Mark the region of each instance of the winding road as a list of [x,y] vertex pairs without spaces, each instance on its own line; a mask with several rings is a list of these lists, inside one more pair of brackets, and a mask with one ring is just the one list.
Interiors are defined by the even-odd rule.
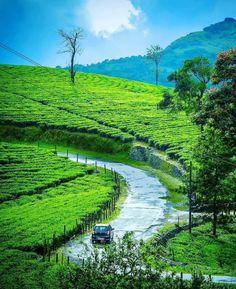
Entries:
[[[87,158],[84,156],[78,155],[78,161],[85,163],[86,159],[88,164],[95,164],[96,161],[98,166],[102,168],[105,164],[108,169],[112,169],[123,176],[128,186],[128,195],[121,208],[120,214],[112,221],[110,223],[115,230],[115,237],[119,236],[120,237],[126,232],[130,231],[134,233],[135,238],[146,240],[155,234],[157,231],[167,220],[175,222],[178,217],[186,219],[188,212],[178,211],[174,209],[171,203],[161,197],[166,196],[166,188],[161,184],[157,178],[142,170],[131,166],[120,163],[100,160],[95,158]],[[88,248],[85,246],[92,247],[90,234],[73,239],[66,243],[63,249],[65,256],[69,256],[74,262],[79,262],[88,255]],[[232,283],[236,283],[236,277],[222,276],[212,276],[213,282]],[[69,154],[68,157],[73,161],[77,161],[77,154]],[[191,278],[191,274],[184,274],[184,278],[187,279]],[[58,153],[58,155],[66,156],[66,153]]]

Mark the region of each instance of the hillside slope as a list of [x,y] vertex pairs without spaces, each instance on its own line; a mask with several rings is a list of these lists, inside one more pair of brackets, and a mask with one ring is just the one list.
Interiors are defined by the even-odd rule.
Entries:
[[190,150],[198,135],[198,128],[191,123],[190,119],[183,113],[171,112],[167,110],[160,110],[157,106],[166,87],[156,86],[139,82],[93,74],[80,73],[76,74],[76,84],[72,85],[67,71],[39,67],[4,65],[0,65],[0,82],[1,88],[0,97],[1,101],[0,116],[1,124],[11,124],[21,126],[35,126],[47,129],[62,129],[72,132],[85,132],[98,134],[105,137],[128,142],[135,140],[142,141],[157,149],[166,150],[169,154],[178,156],[183,159],[187,158]]
[[[236,46],[236,21],[232,18],[226,18],[224,21],[211,25],[203,29],[203,31],[194,32],[180,38],[173,42],[164,50],[164,54],[160,64],[160,84],[169,86],[172,84],[167,81],[167,76],[181,65],[185,59],[189,59],[195,56],[206,56],[212,64],[216,58],[216,54],[220,51],[228,50],[230,48]],[[106,60],[102,62],[85,66],[80,65],[76,66],[78,70],[86,72],[98,73],[113,76],[121,77],[151,83],[155,83],[155,78],[154,67],[142,56],[134,56],[130,57],[122,58],[114,60]]]

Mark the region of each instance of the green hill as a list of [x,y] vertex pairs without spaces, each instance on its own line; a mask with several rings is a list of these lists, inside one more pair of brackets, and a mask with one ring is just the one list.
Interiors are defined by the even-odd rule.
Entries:
[[36,126],[43,129],[62,130],[74,133],[79,132],[94,134],[120,142],[142,141],[159,150],[166,150],[169,155],[186,159],[198,134],[198,128],[191,123],[190,119],[183,113],[171,112],[167,110],[160,110],[157,106],[166,87],[156,86],[149,84],[94,74],[78,73],[76,77],[76,85],[71,85],[67,71],[41,67],[0,65],[0,82],[1,88],[0,97],[1,101],[0,120],[2,125],[16,125],[22,127]]
[[[169,86],[173,85],[167,81],[167,76],[176,69],[181,66],[184,60],[189,59],[195,56],[206,56],[212,64],[216,58],[216,54],[220,51],[228,50],[230,48],[236,46],[236,21],[232,18],[227,18],[223,21],[209,26],[200,31],[191,33],[174,41],[164,50],[164,54],[160,64],[160,84]],[[107,75],[120,77],[151,83],[155,83],[155,78],[154,67],[142,56],[134,56],[112,60],[106,60],[102,62],[85,66],[80,65],[76,66],[78,70],[86,72],[98,73]]]

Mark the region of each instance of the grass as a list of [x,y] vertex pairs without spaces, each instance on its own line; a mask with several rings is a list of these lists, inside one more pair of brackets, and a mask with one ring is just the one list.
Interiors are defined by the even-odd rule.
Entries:
[[166,173],[161,170],[156,170],[156,174],[161,183],[162,183],[166,186],[168,194],[166,197],[163,197],[172,203],[174,204],[174,208],[180,210],[187,210],[188,206],[187,205],[187,200],[188,202],[187,196],[179,192],[180,187],[183,186],[183,182],[179,179],[172,176]]
[[165,150],[171,155],[176,155],[180,158],[185,160],[189,158],[189,153],[199,134],[199,130],[183,112],[178,113],[165,110],[157,109],[157,103],[161,100],[163,92],[168,88],[123,79],[93,74],[78,73],[76,77],[76,84],[72,85],[69,80],[68,71],[39,67],[4,65],[0,65],[0,82],[2,89],[0,94],[1,104],[1,122],[5,124],[15,124],[22,127],[32,125],[46,129],[63,129],[67,131],[93,133],[108,138],[125,142],[132,142],[134,138],[158,149]]
[[131,143],[124,143],[124,142],[103,137],[96,134],[79,132],[72,132],[61,129],[45,129],[38,127],[31,126],[25,127],[19,127],[12,125],[2,125],[0,128],[0,138],[4,141],[26,142],[31,143],[33,142],[38,143],[47,143],[56,145],[59,144],[66,147],[71,146],[77,149],[83,149],[100,152],[109,153],[126,152],[130,149]]
[[[209,223],[201,225],[192,229],[192,236],[187,231],[183,231],[168,241],[166,246],[160,250],[162,256],[175,261],[183,263],[183,266],[171,266],[164,264],[165,269],[174,272],[185,272],[187,273],[202,272],[203,274],[220,275],[236,276],[236,228],[235,223],[224,225],[218,225],[218,236],[215,238],[212,234],[212,224]],[[148,258],[150,262],[154,265],[157,260],[151,252]],[[156,250],[149,241],[149,248],[152,252],[156,252]],[[167,226],[164,231],[169,228]]]

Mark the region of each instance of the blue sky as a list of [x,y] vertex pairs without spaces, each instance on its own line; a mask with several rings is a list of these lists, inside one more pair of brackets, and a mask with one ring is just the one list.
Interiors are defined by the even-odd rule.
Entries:
[[[57,32],[59,28],[69,31],[76,27],[83,27],[86,37],[81,43],[84,52],[77,58],[77,62],[82,64],[95,63],[103,60],[141,54],[145,54],[146,48],[152,44],[159,44],[164,48],[176,39],[194,31],[198,31],[211,24],[221,21],[226,17],[236,17],[236,5],[234,0],[111,0],[0,0],[0,41],[44,65],[53,66],[59,65],[64,66],[68,64],[68,55],[56,53],[60,48],[61,39]],[[27,64],[25,61],[0,48],[0,63]]]

